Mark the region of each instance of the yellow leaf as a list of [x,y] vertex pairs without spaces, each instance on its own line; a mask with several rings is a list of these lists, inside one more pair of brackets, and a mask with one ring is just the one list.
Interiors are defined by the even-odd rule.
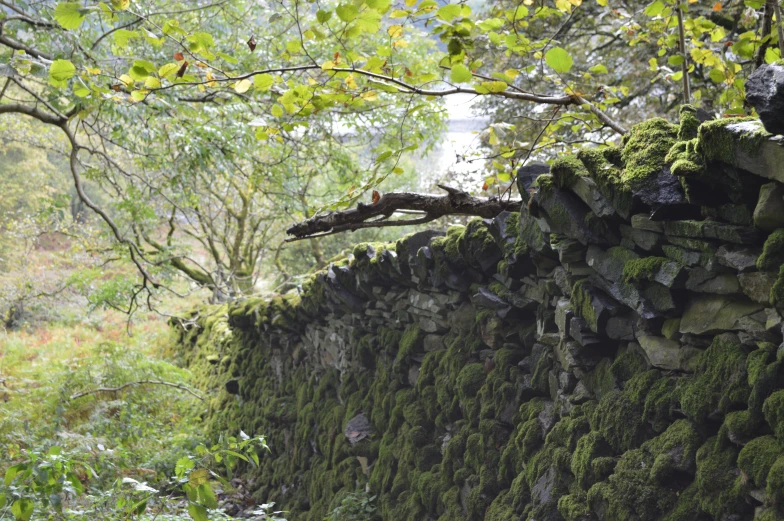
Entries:
[[507,69],[504,73],[508,78],[512,79],[516,78],[519,74],[519,71],[515,69]]
[[251,81],[247,79],[243,79],[235,83],[234,90],[238,93],[242,94],[248,91],[252,85]]
[[122,74],[119,79],[126,87],[130,87],[134,85],[134,80],[128,75],[126,74]]
[[388,33],[390,37],[395,38],[399,38],[402,36],[403,32],[403,27],[400,25],[393,25],[388,28]]
[[378,98],[377,92],[371,90],[371,91],[362,92],[361,97],[367,101],[376,101]]
[[344,80],[344,83],[351,89],[355,89],[357,88],[357,84],[353,75],[353,74],[349,73]]
[[85,69],[88,73],[92,75],[96,75],[101,73],[101,69],[97,68],[90,67],[86,67],[86,69]]
[[404,48],[408,47],[409,43],[405,40],[395,40],[397,41],[393,42],[393,47],[398,48]]
[[417,0],[405,0],[405,2],[406,6],[410,7],[414,6],[417,2]]
[[336,64],[332,61],[326,61],[321,65],[322,70],[329,70],[334,69]]
[[198,469],[200,470],[195,470],[189,474],[189,484],[197,487],[207,482],[209,478],[209,471],[206,469]]
[[582,1],[583,0],[569,0],[572,5],[576,7],[578,7],[581,5]]
[[571,12],[572,5],[570,1],[568,0],[556,0],[556,7],[559,11],[566,12]]
[[601,7],[606,7],[608,4],[608,0],[597,0],[598,5],[603,6]]

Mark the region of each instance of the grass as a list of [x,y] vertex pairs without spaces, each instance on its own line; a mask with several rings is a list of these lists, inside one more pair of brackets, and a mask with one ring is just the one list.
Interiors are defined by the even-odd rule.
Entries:
[[[18,477],[0,486],[0,520],[20,518],[11,508],[15,499],[30,498],[34,505],[32,519],[191,519],[179,491],[183,479],[177,480],[176,464],[184,458],[199,462],[202,455],[197,453],[204,442],[199,423],[202,401],[179,389],[158,385],[131,386],[119,392],[102,392],[71,399],[74,393],[121,385],[140,380],[161,380],[188,387],[190,374],[167,360],[167,349],[170,339],[166,321],[154,313],[138,317],[129,337],[124,317],[104,311],[87,321],[56,323],[30,330],[0,332],[0,473],[6,476],[19,464],[48,471],[50,486],[36,484],[35,472],[25,480]],[[227,519],[226,515],[216,509],[209,512],[210,519]],[[146,511],[140,515],[137,504],[145,498]],[[161,492],[152,495],[145,487],[153,488]]]

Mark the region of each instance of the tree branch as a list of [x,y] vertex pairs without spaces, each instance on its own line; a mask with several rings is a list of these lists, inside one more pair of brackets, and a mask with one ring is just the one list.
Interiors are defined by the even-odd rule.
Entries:
[[[465,192],[447,186],[437,185],[449,193],[443,196],[403,192],[385,194],[376,204],[368,205],[360,203],[355,209],[316,215],[289,228],[286,233],[292,236],[287,242],[365,228],[412,225],[425,223],[446,215],[470,215],[491,218],[504,211],[517,211],[521,204],[520,200],[504,200],[497,198],[480,198],[472,196]],[[423,217],[415,219],[386,220],[399,210],[412,210],[424,213]]]
[[140,380],[127,383],[114,388],[98,388],[80,392],[74,394],[69,398],[72,400],[93,394],[108,392],[116,393],[132,386],[151,384],[162,385],[182,390],[203,401],[205,398],[188,387],[182,384],[155,380]]

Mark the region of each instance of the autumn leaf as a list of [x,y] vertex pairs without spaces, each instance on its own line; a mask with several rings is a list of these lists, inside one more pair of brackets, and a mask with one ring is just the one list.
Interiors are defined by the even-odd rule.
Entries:
[[489,187],[487,183],[485,182],[482,187],[482,189],[483,191],[487,191]]
[[716,2],[713,6],[712,10],[715,12],[719,12],[722,11],[722,3],[720,2]]
[[179,78],[183,77],[184,74],[188,66],[188,62],[186,61],[185,60],[175,75]]
[[247,42],[247,44],[251,52],[255,51],[255,49],[257,45],[255,38],[256,37],[252,35]]
[[380,195],[378,191],[374,190],[373,189],[372,196],[372,200],[374,205],[378,203],[380,199]]
[[176,61],[180,61],[184,60],[184,57],[182,53],[178,51],[173,56]]

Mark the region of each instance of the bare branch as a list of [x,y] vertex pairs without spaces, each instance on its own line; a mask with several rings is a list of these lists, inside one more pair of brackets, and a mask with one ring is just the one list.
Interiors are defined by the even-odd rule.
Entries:
[[129,387],[133,386],[153,384],[154,385],[162,385],[182,390],[203,401],[204,397],[188,387],[182,384],[155,380],[140,380],[127,383],[114,388],[100,388],[79,392],[72,395],[69,399],[72,400],[80,398],[88,395],[108,392],[113,393],[119,392]]
[[[517,211],[521,204],[520,200],[505,200],[497,198],[480,198],[447,186],[438,186],[449,193],[445,196],[411,193],[406,192],[385,194],[376,204],[368,205],[360,203],[355,209],[316,215],[289,228],[286,233],[292,236],[287,242],[307,238],[316,237],[365,228],[412,225],[425,223],[446,215],[470,215],[491,218],[504,211]],[[424,213],[423,217],[416,219],[386,220],[399,210],[418,211]]]

